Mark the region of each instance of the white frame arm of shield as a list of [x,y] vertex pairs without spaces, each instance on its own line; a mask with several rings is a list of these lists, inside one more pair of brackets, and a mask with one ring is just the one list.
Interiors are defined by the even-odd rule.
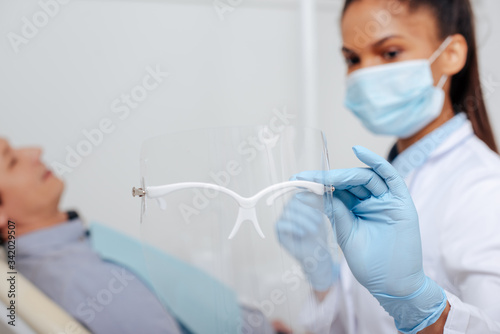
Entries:
[[[156,186],[150,186],[145,189],[134,187],[132,191],[133,197],[137,196],[141,197],[146,196],[151,199],[159,199],[160,208],[165,209],[166,202],[160,200],[162,196],[166,195],[172,192],[189,188],[203,188],[215,190],[233,197],[237,201],[240,206],[240,213],[234,227],[229,236],[228,239],[234,238],[244,220],[248,220],[252,221],[253,225],[260,237],[264,239],[265,237],[255,217],[255,207],[261,198],[270,193],[274,194],[265,200],[267,205],[272,205],[277,198],[291,190],[298,188],[304,188],[318,195],[322,195],[326,192],[335,192],[334,186],[326,186],[320,183],[305,181],[287,181],[270,186],[262,190],[254,196],[248,198],[241,196],[235,192],[225,187],[216,184],[197,182],[187,182]],[[250,209],[254,210],[251,212],[247,211]]]

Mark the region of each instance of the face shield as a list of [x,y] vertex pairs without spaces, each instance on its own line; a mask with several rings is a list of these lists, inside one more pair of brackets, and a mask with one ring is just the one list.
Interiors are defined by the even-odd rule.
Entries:
[[[323,213],[331,198],[332,189],[318,183],[296,180],[292,176],[304,170],[329,170],[329,164],[326,143],[322,131],[295,127],[284,127],[274,131],[265,126],[203,129],[164,135],[149,139],[143,143],[141,154],[141,186],[133,190],[134,195],[139,195],[141,203],[141,237],[149,279],[157,295],[166,308],[194,333],[268,333],[272,322],[279,322],[299,333],[305,332],[301,315],[314,298],[305,262],[300,257],[306,246],[321,249],[321,259],[328,257],[336,261],[338,247],[330,222]],[[292,230],[297,218],[301,223],[313,220],[318,231],[317,245],[306,245]],[[313,251],[309,262],[311,267],[322,265],[323,261],[315,261]],[[284,219],[288,225],[279,233],[278,223]]]

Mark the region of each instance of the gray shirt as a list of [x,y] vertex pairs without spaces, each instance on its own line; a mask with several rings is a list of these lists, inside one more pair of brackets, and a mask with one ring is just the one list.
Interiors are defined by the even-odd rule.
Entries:
[[19,271],[49,297],[95,334],[110,334],[165,333],[179,334],[180,330],[176,321],[162,306],[155,296],[140,279],[119,265],[102,260],[92,249],[85,228],[78,218],[53,227],[40,230],[18,237],[16,241],[16,265]]

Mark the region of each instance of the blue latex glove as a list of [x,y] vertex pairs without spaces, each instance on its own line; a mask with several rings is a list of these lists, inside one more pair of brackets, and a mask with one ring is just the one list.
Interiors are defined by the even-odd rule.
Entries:
[[338,280],[339,272],[339,267],[338,263],[334,262],[331,255],[335,250],[334,243],[328,241],[328,236],[333,237],[330,225],[321,210],[324,202],[322,197],[312,193],[301,193],[296,195],[288,202],[280,219],[276,224],[276,232],[279,241],[282,245],[300,264],[314,290],[320,292],[328,290],[333,283]]
[[[328,243],[328,239],[331,228],[325,227],[324,210],[331,207],[331,194],[325,193],[325,202],[322,197],[311,193],[299,193],[287,204],[281,218],[276,225],[278,239],[283,246],[301,265],[315,291],[322,292],[327,290],[338,279],[340,270],[338,262],[333,261],[331,257],[327,258],[321,258],[321,248],[325,249],[335,243]],[[381,194],[387,191],[385,183],[381,178],[370,170],[365,168],[358,168],[354,174],[352,170],[335,170],[336,178],[344,180],[344,184],[338,184],[339,189],[347,189],[360,198],[369,198],[372,193]],[[325,184],[325,178],[329,172],[322,171],[320,172],[307,172],[314,175],[314,182]],[[301,179],[295,175],[290,180]]]
[[[343,251],[349,266],[354,276],[379,302],[394,319],[399,332],[414,334],[436,322],[445,308],[447,300],[443,289],[425,275],[423,269],[421,243],[417,213],[405,183],[396,171],[387,161],[363,147],[358,146],[353,148],[357,157],[371,168],[372,177],[371,186],[359,188],[359,179],[366,179],[360,169],[323,172],[306,172],[298,174],[296,178],[335,186],[337,190],[326,213],[335,227],[339,244]],[[372,193],[368,197],[365,190]]]

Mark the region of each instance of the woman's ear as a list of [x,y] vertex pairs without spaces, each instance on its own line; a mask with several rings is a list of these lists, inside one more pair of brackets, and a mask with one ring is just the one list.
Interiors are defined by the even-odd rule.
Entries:
[[467,60],[468,51],[468,47],[467,42],[464,36],[460,34],[456,34],[452,36],[452,40],[448,47],[445,50],[440,58],[442,72],[450,77],[458,73],[465,67]]

